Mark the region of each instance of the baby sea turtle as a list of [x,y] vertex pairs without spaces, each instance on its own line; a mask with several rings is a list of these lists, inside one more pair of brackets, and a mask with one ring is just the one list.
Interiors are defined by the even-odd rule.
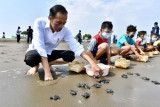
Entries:
[[51,97],[50,98],[50,99],[55,101],[60,100],[60,97],[56,95]]
[[77,92],[73,90],[71,90],[70,93],[72,95],[77,95]]
[[142,77],[142,79],[147,80],[151,80],[147,77]]
[[104,90],[108,93],[114,94],[113,93],[115,92],[111,89],[108,89]]
[[101,85],[97,84],[92,85],[97,88],[101,88]]
[[86,89],[90,89],[90,86],[89,86],[85,84],[84,85],[85,90]]
[[156,81],[150,81],[156,85],[160,85],[160,82]]
[[88,98],[90,97],[90,94],[88,93],[84,93],[82,96],[87,99]]
[[133,75],[133,73],[129,72],[126,73],[129,75]]
[[79,83],[78,86],[79,87],[84,87],[84,84]]
[[85,88],[86,89],[90,89],[90,87],[88,85],[79,83],[78,86],[79,87]]
[[103,79],[99,81],[98,82],[98,83],[105,84],[109,83],[110,81],[111,80]]
[[134,73],[135,75],[140,76],[140,74],[138,73]]
[[128,77],[125,73],[124,75],[123,73],[122,78],[128,78]]

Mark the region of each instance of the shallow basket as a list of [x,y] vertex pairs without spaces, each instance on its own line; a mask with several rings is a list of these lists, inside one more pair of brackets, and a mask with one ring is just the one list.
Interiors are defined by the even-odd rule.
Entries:
[[115,62],[115,66],[119,68],[129,68],[130,66],[130,60],[122,59],[116,59]]
[[140,58],[136,60],[142,62],[147,62],[148,60],[148,56],[143,56]]
[[71,62],[67,65],[69,65],[69,71],[73,71],[79,73],[83,71],[85,71],[85,67],[83,67],[87,64],[83,62],[74,61],[72,62]]
[[153,53],[152,51],[153,55],[158,55],[159,53],[159,51],[153,51]]
[[145,53],[147,57],[148,56],[150,58],[154,57],[153,56],[153,52],[147,52]]

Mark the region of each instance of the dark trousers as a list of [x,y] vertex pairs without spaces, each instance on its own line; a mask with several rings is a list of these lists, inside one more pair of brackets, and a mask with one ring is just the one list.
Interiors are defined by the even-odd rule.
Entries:
[[27,42],[28,44],[30,42],[31,44],[32,40],[32,35],[28,35]]
[[[57,59],[62,58],[63,60],[67,62],[71,62],[75,59],[75,55],[73,51],[67,50],[53,50],[51,54],[52,55],[47,55],[48,61],[49,62],[53,61]],[[24,62],[31,67],[37,66],[41,61],[41,57],[39,53],[35,50],[31,50],[27,52],[25,56]]]
[[20,35],[17,35],[17,43],[21,42],[20,41]]

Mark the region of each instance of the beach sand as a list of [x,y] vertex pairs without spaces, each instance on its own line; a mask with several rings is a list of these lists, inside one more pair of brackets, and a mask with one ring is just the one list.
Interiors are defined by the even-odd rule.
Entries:
[[[131,61],[131,67],[128,69],[121,69],[117,68],[113,70],[111,70],[108,76],[103,78],[111,80],[109,84],[103,84],[101,88],[90,87],[92,89],[85,89],[79,88],[76,86],[80,83],[84,83],[91,86],[101,79],[94,79],[90,77],[84,72],[79,74],[71,72],[68,72],[68,66],[67,64],[60,66],[56,66],[59,70],[54,76],[55,80],[50,82],[44,82],[43,80],[44,72],[42,68],[39,69],[37,74],[32,76],[27,76],[25,73],[29,70],[29,66],[25,65],[24,60],[24,56],[29,44],[25,42],[21,42],[19,45],[15,42],[2,42],[1,40],[0,45],[0,97],[0,106],[3,107],[145,107],[143,106],[152,107],[160,107],[159,99],[160,101],[160,85],[156,85],[151,82],[153,80],[160,81],[160,65],[159,67],[160,59],[160,55],[157,55],[149,59],[149,62],[145,63],[141,62]],[[128,75],[127,79],[121,77],[122,74],[126,74],[127,72],[138,73],[140,74],[140,76],[132,75]],[[58,49],[70,49],[67,44],[63,42],[59,45]],[[50,100],[50,96],[59,95],[61,99],[57,101]],[[86,92],[90,93],[90,98],[86,99],[80,96]],[[112,94],[105,93],[105,89],[111,89],[115,92]],[[70,90],[74,90],[77,91],[77,95],[75,96],[70,95]],[[142,77],[148,77],[152,80],[148,81],[142,80]],[[80,58],[75,59],[79,61],[85,61]],[[112,61],[114,61],[116,57],[112,57]],[[86,47],[87,43],[82,44]]]

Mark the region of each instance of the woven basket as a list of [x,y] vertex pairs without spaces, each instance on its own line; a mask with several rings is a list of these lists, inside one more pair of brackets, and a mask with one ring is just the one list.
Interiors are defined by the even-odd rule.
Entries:
[[136,60],[142,62],[147,62],[148,60],[148,56],[143,56],[140,58]]
[[79,73],[83,71],[85,71],[85,67],[83,67],[87,64],[83,62],[73,61],[74,62],[70,62],[69,65],[69,71],[73,71]]
[[148,56],[150,58],[154,57],[153,56],[153,53],[151,52],[147,52],[145,53],[147,57]]
[[130,60],[122,59],[116,59],[115,64],[116,67],[121,68],[129,68],[130,66]]
[[158,55],[159,53],[159,51],[153,51],[153,53],[152,51],[153,55]]

